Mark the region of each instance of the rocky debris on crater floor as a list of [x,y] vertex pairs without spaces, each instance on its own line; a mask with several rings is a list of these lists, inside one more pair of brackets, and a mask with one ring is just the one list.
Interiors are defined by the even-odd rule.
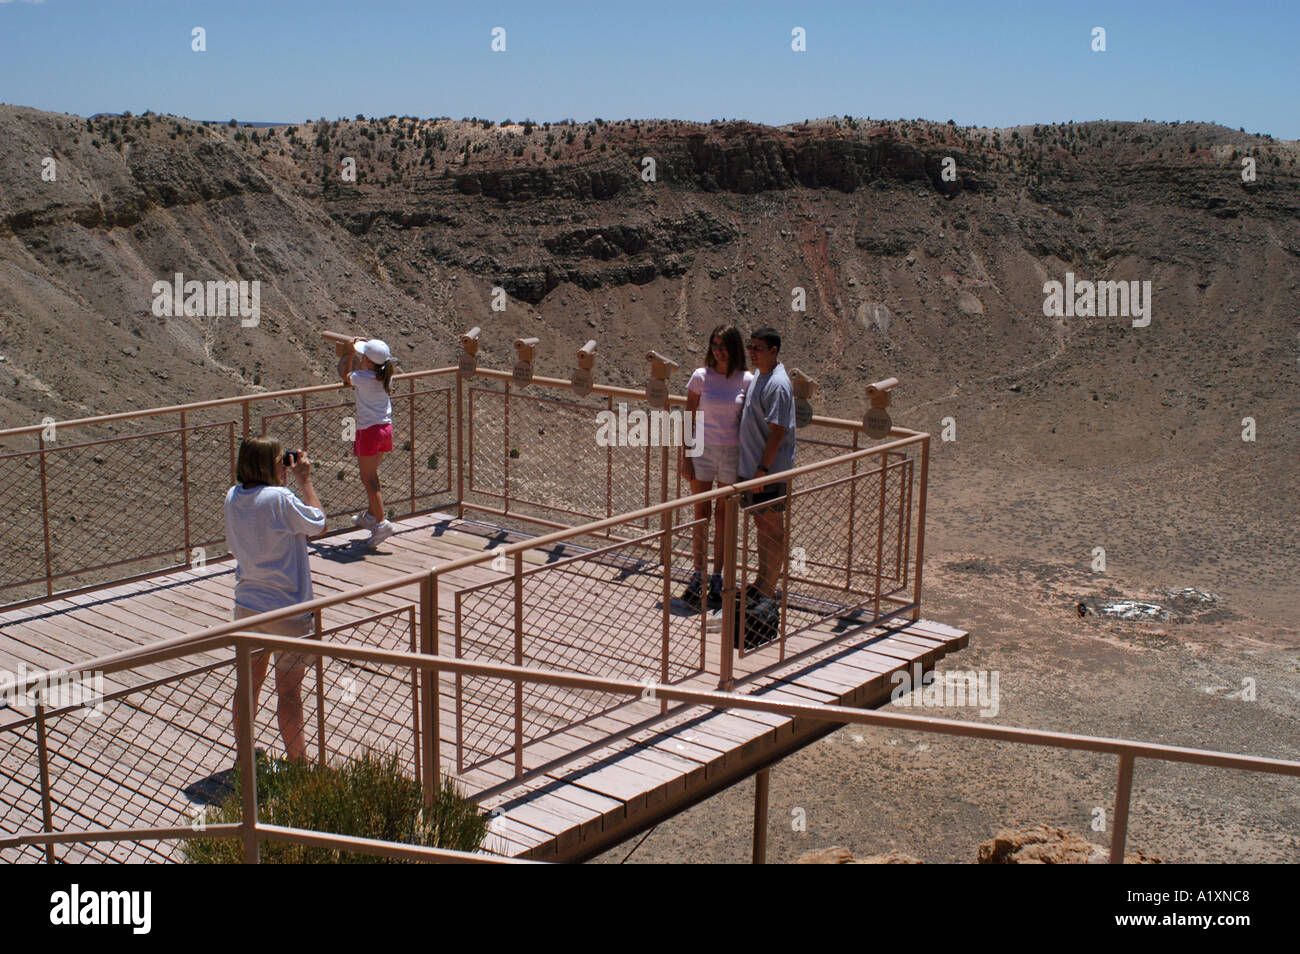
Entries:
[[1218,606],[1220,598],[1215,594],[1189,586],[1176,591],[1172,590],[1163,591],[1169,605],[1164,605],[1132,599],[1114,599],[1103,601],[1091,599],[1077,601],[1076,609],[1079,616],[1084,617],[1091,615],[1108,617],[1114,619],[1171,622],[1190,620]]
[[1126,620],[1152,620],[1167,621],[1172,617],[1166,609],[1157,604],[1133,600],[1121,600],[1100,604],[1096,611],[1099,615]]
[[922,864],[920,860],[895,849],[883,854],[870,855],[857,860],[848,849],[838,846],[804,853],[796,860],[795,864]]
[[[1037,825],[1023,830],[1002,829],[991,840],[978,845],[977,864],[1104,864],[1109,862],[1109,850],[1063,828]],[[796,859],[795,864],[919,864],[923,862],[897,849],[856,859],[846,847],[835,846],[804,853]],[[1124,859],[1126,864],[1163,864],[1160,858],[1140,852],[1127,852]]]
[[[1002,830],[991,839],[978,847],[977,864],[1103,864],[1109,861],[1109,849],[1095,844],[1065,829],[1043,825],[1037,825],[1025,830]],[[1124,855],[1124,864],[1163,864],[1161,859],[1138,852],[1129,852]]]
[[1219,597],[1215,594],[1192,587],[1184,587],[1176,591],[1165,591],[1165,595],[1174,602],[1191,606],[1207,606],[1218,605]]

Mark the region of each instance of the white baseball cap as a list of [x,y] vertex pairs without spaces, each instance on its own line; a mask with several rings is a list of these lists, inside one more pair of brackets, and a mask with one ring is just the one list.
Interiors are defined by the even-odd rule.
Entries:
[[355,352],[368,358],[377,365],[383,365],[391,358],[391,352],[389,346],[383,341],[379,339],[373,339],[363,342],[354,342],[354,348]]

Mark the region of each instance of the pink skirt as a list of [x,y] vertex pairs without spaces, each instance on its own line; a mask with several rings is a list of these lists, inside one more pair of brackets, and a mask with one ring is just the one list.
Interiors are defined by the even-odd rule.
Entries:
[[391,424],[377,424],[357,432],[354,442],[354,455],[358,457],[366,457],[388,452],[393,449]]

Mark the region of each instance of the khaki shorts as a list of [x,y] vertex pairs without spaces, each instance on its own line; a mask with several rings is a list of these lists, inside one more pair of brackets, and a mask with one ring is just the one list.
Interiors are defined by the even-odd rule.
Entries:
[[[285,618],[250,628],[246,631],[293,638],[304,638],[312,636],[314,632],[314,622],[311,614],[301,616]],[[314,661],[315,656],[276,650],[274,659],[277,672],[305,668]],[[259,615],[262,611],[255,611],[235,605],[233,619],[237,620]]]
[[691,458],[696,480],[711,482],[716,481],[720,484],[733,484],[737,482],[738,446],[716,446],[706,445],[697,457]]

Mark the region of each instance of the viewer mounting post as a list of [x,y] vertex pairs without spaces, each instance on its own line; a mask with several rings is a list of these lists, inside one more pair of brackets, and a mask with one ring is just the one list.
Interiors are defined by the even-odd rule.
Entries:
[[594,356],[597,346],[596,340],[592,339],[587,341],[577,354],[577,360],[578,366],[570,380],[570,384],[574,392],[580,397],[585,397],[591,393],[593,381]]

